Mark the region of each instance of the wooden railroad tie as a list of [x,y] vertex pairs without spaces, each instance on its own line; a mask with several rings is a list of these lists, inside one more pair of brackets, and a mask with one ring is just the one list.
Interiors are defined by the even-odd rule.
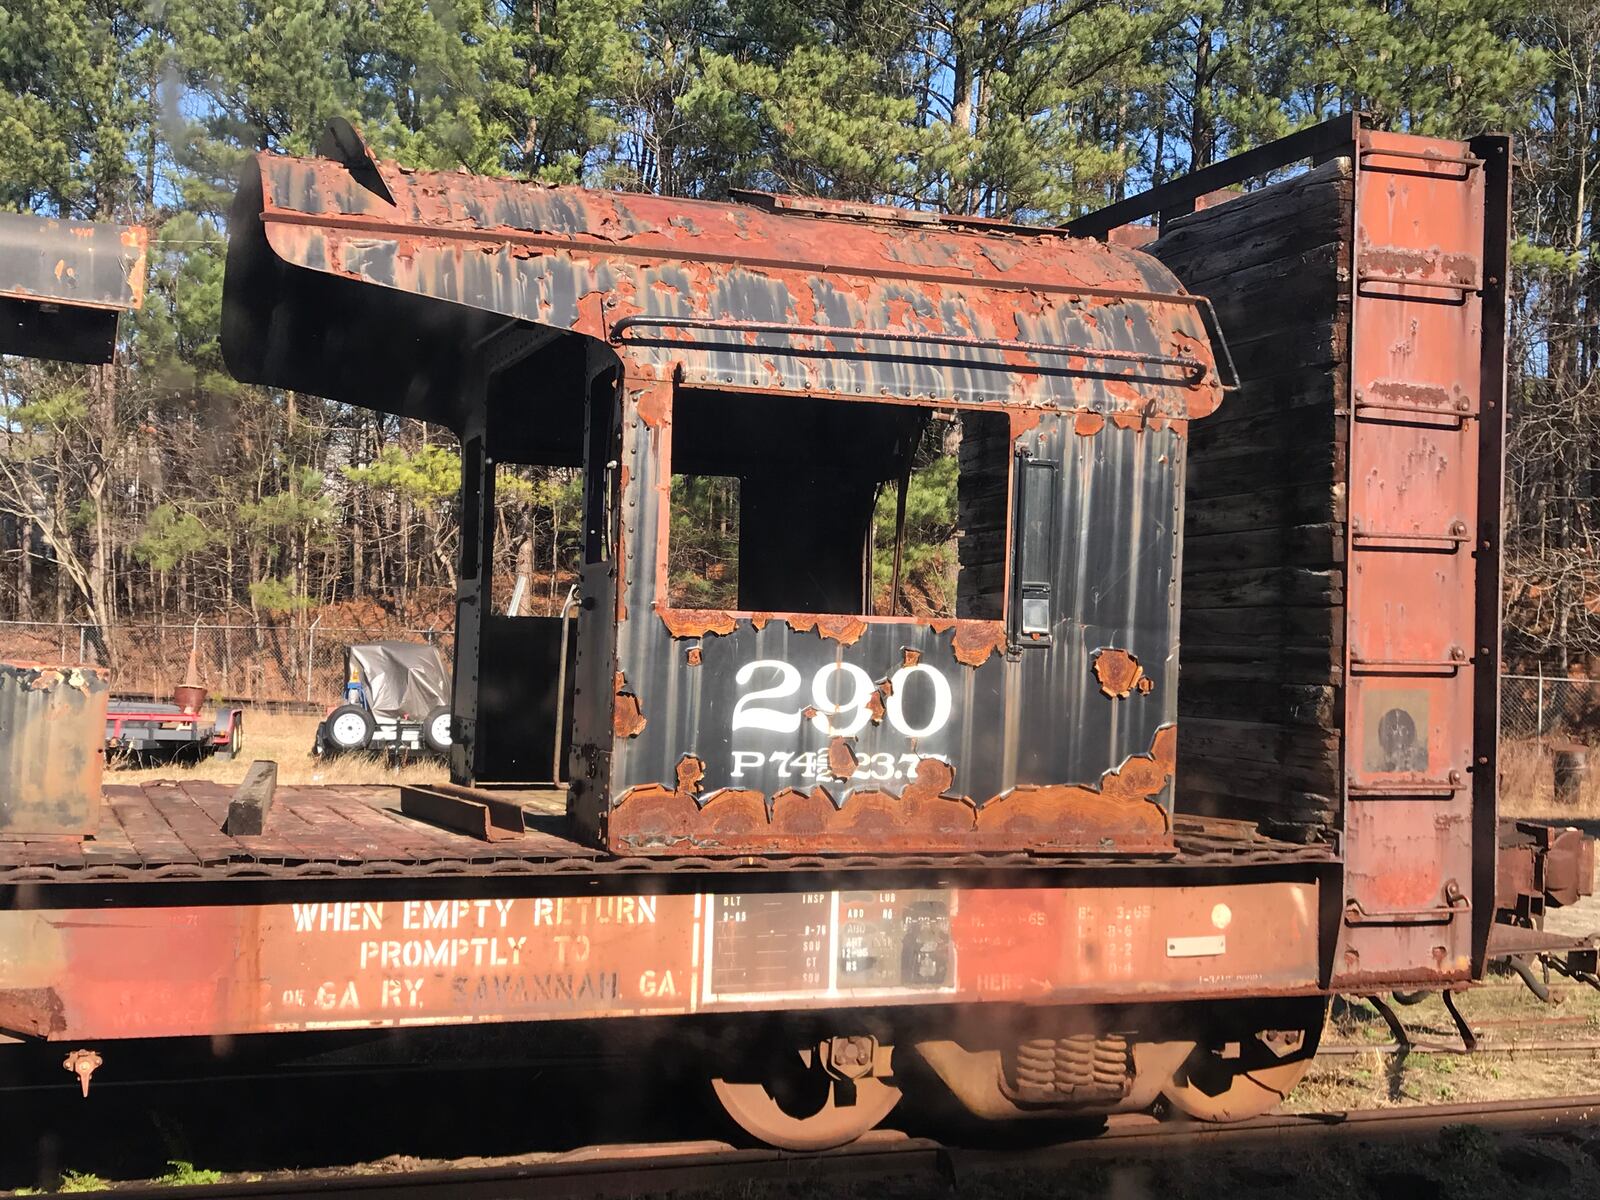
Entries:
[[262,836],[269,815],[277,784],[277,767],[274,761],[258,760],[252,763],[243,781],[232,795],[223,831],[230,836]]

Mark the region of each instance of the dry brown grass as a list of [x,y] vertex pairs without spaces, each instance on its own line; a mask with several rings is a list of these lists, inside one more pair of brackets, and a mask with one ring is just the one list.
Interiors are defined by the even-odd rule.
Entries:
[[1502,741],[1499,748],[1500,809],[1503,816],[1577,819],[1600,817],[1600,753],[1593,756],[1591,771],[1574,802],[1558,802],[1555,797],[1553,764],[1555,746],[1531,740]]
[[381,756],[357,755],[318,759],[311,754],[318,716],[246,710],[243,751],[238,759],[226,762],[210,756],[197,762],[160,760],[144,765],[112,762],[106,774],[107,783],[136,783],[158,779],[199,780],[238,784],[253,760],[269,759],[277,763],[279,781],[288,784],[391,784],[439,782],[449,778],[444,760],[428,756],[408,761]]

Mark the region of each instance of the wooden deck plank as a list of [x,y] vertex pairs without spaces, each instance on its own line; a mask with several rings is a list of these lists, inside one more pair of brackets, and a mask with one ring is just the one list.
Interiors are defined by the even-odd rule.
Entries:
[[197,857],[155,807],[143,787],[135,792],[112,797],[112,810],[136,851],[147,865],[183,864],[192,865],[199,863]]

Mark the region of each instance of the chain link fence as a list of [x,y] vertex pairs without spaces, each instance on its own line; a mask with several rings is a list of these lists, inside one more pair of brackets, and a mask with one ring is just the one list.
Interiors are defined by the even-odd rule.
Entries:
[[215,699],[253,703],[331,703],[338,699],[344,680],[346,647],[353,643],[389,639],[430,642],[439,646],[448,663],[454,650],[451,630],[337,628],[318,625],[127,624],[105,629],[91,624],[0,621],[0,660],[66,663],[113,663],[112,685],[114,694],[165,700],[190,671],[191,654],[197,679]]
[[1583,678],[1507,675],[1502,677],[1501,741],[1532,741],[1545,744],[1591,744],[1600,733],[1600,681]]

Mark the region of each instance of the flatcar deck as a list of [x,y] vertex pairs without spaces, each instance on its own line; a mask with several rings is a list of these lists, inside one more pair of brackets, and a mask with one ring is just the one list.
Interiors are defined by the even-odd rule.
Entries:
[[[231,790],[218,782],[162,782],[106,786],[101,826],[94,838],[0,838],[0,883],[151,881],[395,876],[412,877],[774,869],[843,871],[886,868],[1017,865],[1151,865],[1151,859],[1041,857],[1027,854],[894,856],[798,855],[776,857],[643,859],[614,857],[566,837],[564,792],[551,788],[498,793],[522,805],[530,829],[521,836],[488,842],[403,814],[398,787],[288,784],[278,788],[265,834],[232,836],[223,831]],[[1177,820],[1178,854],[1164,862],[1175,865],[1234,865],[1333,861],[1330,847],[1287,843],[1263,836],[1249,823],[1180,816]]]

